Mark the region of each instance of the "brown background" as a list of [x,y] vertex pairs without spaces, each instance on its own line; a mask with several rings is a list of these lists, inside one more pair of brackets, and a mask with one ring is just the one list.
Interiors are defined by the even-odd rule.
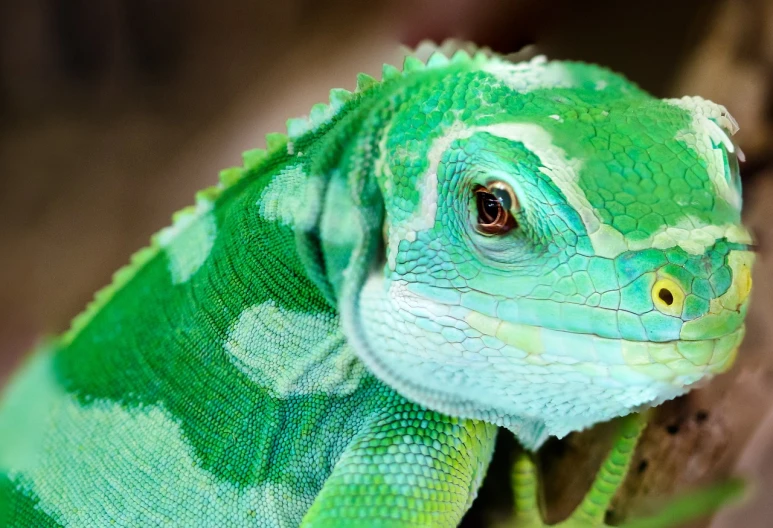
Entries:
[[[218,169],[240,163],[240,151],[263,145],[264,133],[283,130],[285,118],[305,114],[313,103],[325,101],[330,87],[352,88],[358,70],[378,76],[381,63],[398,60],[397,43],[415,44],[423,38],[463,37],[508,54],[530,44],[551,57],[599,62],[621,72],[658,96],[702,95],[726,105],[742,126],[738,139],[748,158],[743,168],[747,220],[761,244],[748,335],[735,369],[700,391],[662,407],[647,432],[626,489],[610,514],[611,521],[630,511],[645,511],[660,497],[732,474],[747,474],[758,482],[756,501],[717,516],[713,528],[773,526],[773,502],[765,499],[773,483],[773,330],[767,322],[773,310],[771,205],[773,201],[773,2],[764,0],[652,0],[647,2],[467,0],[372,0],[368,2],[293,0],[282,2],[235,0],[214,3],[201,0],[4,0],[0,7],[0,381],[41,334],[59,332],[115,270],[201,188],[214,183]],[[545,475],[545,499],[553,518],[559,518],[581,494],[603,453],[610,426],[547,444],[541,456]],[[478,527],[508,515],[506,468],[513,444],[504,434],[496,462],[480,498],[464,522]]]

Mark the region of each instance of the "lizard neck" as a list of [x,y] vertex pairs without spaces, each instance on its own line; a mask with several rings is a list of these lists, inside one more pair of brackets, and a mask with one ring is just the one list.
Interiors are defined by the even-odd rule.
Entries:
[[160,408],[178,423],[201,465],[222,480],[238,484],[258,481],[274,464],[260,452],[286,424],[303,419],[308,409],[339,419],[368,416],[378,400],[395,394],[366,371],[341,332],[335,293],[348,269],[358,270],[357,264],[367,253],[360,243],[372,241],[374,230],[380,230],[379,213],[366,215],[367,222],[357,222],[358,230],[334,222],[336,190],[360,213],[381,202],[370,169],[371,157],[361,155],[363,145],[377,137],[378,127],[364,127],[370,113],[368,106],[359,106],[320,129],[278,150],[210,201],[204,192],[195,209],[178,218],[172,227],[159,233],[152,248],[143,252],[131,267],[118,273],[114,285],[100,293],[96,305],[80,316],[53,356],[53,371],[61,387],[85,408],[93,404],[142,410]]
[[[156,248],[119,286],[103,293],[100,305],[66,342],[62,341],[53,358],[53,372],[61,388],[77,400],[79,407],[122,408],[141,413],[157,408],[179,425],[200,466],[222,481],[240,485],[261,480],[280,466],[266,454],[267,444],[310,409],[331,413],[343,429],[346,416],[367,416],[374,401],[388,392],[370,376],[345,342],[337,316],[308,275],[296,249],[296,231],[303,220],[305,198],[300,186],[304,178],[287,154],[271,160],[263,174],[250,174],[210,203],[200,203],[190,217],[158,236]],[[333,412],[347,401],[348,415]]]
[[118,369],[142,356],[154,356],[149,347],[170,358],[182,355],[216,354],[223,350],[229,333],[246,310],[270,301],[315,313],[326,313],[330,311],[319,291],[309,279],[295,249],[295,228],[304,200],[297,190],[302,183],[301,175],[293,168],[293,156],[278,155],[269,163],[270,169],[251,174],[213,200],[199,199],[196,207],[155,237],[153,247],[140,253],[140,260],[116,275],[115,284],[97,295],[97,307],[86,310],[62,341],[61,363],[67,379],[88,378],[84,365],[93,359],[95,368],[103,370],[102,359],[109,358]]

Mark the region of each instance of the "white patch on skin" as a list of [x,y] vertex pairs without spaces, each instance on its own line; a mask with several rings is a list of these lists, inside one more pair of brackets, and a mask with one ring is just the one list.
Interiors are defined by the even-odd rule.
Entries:
[[691,254],[701,254],[719,239],[726,237],[730,242],[752,243],[750,235],[742,226],[731,224],[719,226],[706,224],[692,217],[683,218],[677,226],[665,226],[644,240],[632,241],[616,228],[603,222],[578,185],[582,161],[568,157],[564,150],[554,145],[548,131],[536,124],[522,123],[506,123],[476,127],[466,127],[457,122],[441,137],[434,141],[428,156],[430,164],[424,176],[419,179],[419,188],[422,198],[419,210],[408,222],[391,227],[389,241],[389,266],[393,269],[400,240],[415,240],[416,232],[423,229],[430,229],[434,224],[437,207],[437,169],[441,156],[454,140],[471,137],[475,133],[484,132],[513,141],[520,142],[540,159],[542,165],[540,169],[562,192],[570,206],[580,215],[596,255],[612,259],[627,251],[651,248],[666,249],[678,246]]
[[314,222],[319,206],[317,197],[320,183],[319,178],[311,177],[304,173],[301,164],[285,168],[272,178],[271,182],[265,187],[257,203],[260,215],[267,220],[279,223],[286,226],[306,231],[314,228]]
[[545,56],[540,55],[527,62],[513,63],[495,58],[490,59],[481,70],[489,73],[506,84],[507,86],[520,93],[527,93],[535,90],[547,88],[571,87],[575,86],[576,82],[573,76],[563,64],[556,62],[548,62]]
[[[38,508],[61,524],[68,526],[159,526],[181,527],[201,526],[205,523],[221,526],[252,526],[258,517],[269,528],[300,524],[302,512],[309,508],[314,499],[313,493],[305,496],[286,486],[273,483],[244,487],[216,480],[212,474],[203,469],[176,420],[162,406],[147,406],[129,410],[114,402],[99,399],[84,406],[60,387],[52,366],[52,354],[47,351],[37,353],[11,383],[0,407],[0,469],[19,485],[22,491],[39,499]],[[45,434],[54,430],[49,421],[56,416],[56,434]],[[38,459],[39,453],[46,453],[45,462]],[[72,464],[72,456],[77,456],[78,464]],[[274,512],[275,517],[268,517],[264,512]]]
[[[217,481],[212,474],[202,468],[176,420],[160,406],[127,410],[117,403],[101,400],[82,408],[73,396],[62,393],[51,410],[59,416],[57,434],[45,439],[44,449],[49,455],[45,464],[14,464],[11,477],[17,479],[23,490],[39,499],[38,507],[48,515],[67,526],[158,526],[183,527],[208,525],[251,526],[260,518],[261,526],[278,527],[300,524],[300,513],[308,509],[314,500],[313,494],[301,495],[288,486],[269,482],[244,488],[231,483]],[[77,453],[78,465],[69,464],[69,454]],[[159,496],[168,499],[159,503]]]
[[437,170],[442,156],[454,140],[463,136],[459,134],[464,129],[458,121],[447,130],[445,135],[435,139],[428,153],[429,166],[423,175],[418,178],[416,185],[421,200],[417,211],[406,220],[392,225],[389,234],[387,262],[391,270],[395,270],[399,242],[404,239],[412,243],[416,238],[417,231],[432,229],[435,225],[438,201],[438,189]]
[[[340,332],[337,320],[330,314],[311,314],[295,312],[277,306],[272,299],[244,311],[230,332],[224,347],[234,365],[254,382],[269,391],[274,397],[285,398],[289,396],[320,393],[342,395],[354,393],[365,374],[364,366],[360,363]],[[317,340],[310,339],[308,335],[319,336]]]
[[706,224],[696,217],[687,216],[679,220],[676,226],[663,226],[646,239],[635,241],[630,241],[628,245],[630,250],[639,250],[651,248],[666,249],[678,246],[688,253],[694,255],[701,255],[719,239],[726,238],[730,243],[749,244],[753,243],[751,235],[743,226],[736,224],[728,224],[720,225]]
[[626,237],[613,227],[603,223],[577,183],[582,165],[582,160],[569,158],[565,151],[553,144],[551,135],[539,125],[526,123],[504,123],[488,126],[460,128],[452,128],[448,134],[442,138],[442,145],[449,145],[455,139],[469,137],[478,132],[484,132],[513,141],[520,142],[540,159],[542,166],[539,170],[549,177],[565,196],[569,205],[580,215],[596,254],[610,258],[628,250]]
[[569,204],[580,216],[590,239],[596,255],[610,258],[628,250],[624,235],[613,227],[603,223],[577,183],[582,166],[582,160],[569,158],[564,150],[554,145],[550,133],[539,125],[524,123],[505,123],[483,127],[476,127],[469,129],[473,132],[486,132],[513,141],[520,142],[540,159],[542,166],[539,171],[548,176],[561,191]]
[[725,173],[724,155],[722,149],[712,147],[722,143],[729,152],[734,152],[735,148],[730,138],[738,129],[738,125],[723,105],[716,104],[698,97],[685,97],[680,99],[668,99],[666,102],[689,112],[692,117],[692,121],[689,127],[678,132],[674,139],[684,142],[708,163],[707,171],[718,195],[737,210],[741,209],[742,197],[735,187],[731,185]]
[[173,224],[159,232],[156,239],[165,252],[169,260],[169,270],[174,284],[186,283],[207,259],[214,245],[217,233],[217,227],[215,217],[212,211],[213,204],[209,201],[201,199],[196,202],[195,209],[178,217]]
[[52,354],[52,350],[41,350],[34,353],[23,367],[15,374],[0,400],[0,472],[8,471],[16,467],[27,467],[33,464],[40,449],[46,428],[45,423],[41,418],[49,412],[53,402],[62,393],[57,388],[57,381],[50,367]]
[[419,209],[415,215],[406,222],[391,226],[389,240],[389,249],[388,261],[390,269],[394,269],[398,245],[401,240],[415,240],[416,232],[421,229],[429,229],[434,225],[437,206],[437,168],[443,153],[448,149],[452,142],[458,139],[468,138],[479,132],[486,132],[499,137],[523,143],[525,147],[539,157],[543,166],[539,169],[550,178],[562,192],[570,205],[579,213],[591,240],[594,250],[597,255],[611,258],[628,250],[625,237],[613,227],[602,223],[595,211],[577,184],[582,164],[582,160],[570,159],[563,150],[552,143],[552,136],[543,128],[535,124],[523,123],[506,123],[476,127],[466,127],[458,121],[449,128],[443,136],[435,139],[428,154],[429,166],[424,176],[420,177],[418,184],[422,199]]

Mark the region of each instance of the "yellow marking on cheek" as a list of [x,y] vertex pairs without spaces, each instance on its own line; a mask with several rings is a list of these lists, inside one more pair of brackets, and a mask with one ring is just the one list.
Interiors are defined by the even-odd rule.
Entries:
[[738,283],[739,281],[739,301],[741,302],[745,301],[748,297],[751,291],[752,287],[752,278],[750,268],[744,265],[739,273]]
[[714,346],[712,342],[700,341],[679,341],[676,345],[680,354],[686,359],[697,366],[704,366],[708,364],[713,354]]
[[524,351],[529,354],[542,354],[544,351],[544,346],[541,334],[541,328],[533,326],[514,324],[502,321],[496,334],[496,337],[507,344]]
[[[666,363],[673,360],[682,359],[684,355],[678,347],[680,343],[648,343],[648,350],[651,357],[654,361],[661,363]],[[710,345],[705,348],[711,349]]]
[[658,363],[650,363],[652,364],[631,365],[630,368],[633,372],[644,374],[653,379],[666,382],[670,382],[675,377],[676,372],[666,365]]
[[709,314],[716,315],[720,314],[724,309],[721,298],[713,298],[710,302]]
[[737,356],[738,350],[745,334],[745,325],[738,330],[719,339],[715,342],[712,356],[708,368],[709,372],[716,373],[722,373],[727,371],[733,364]]
[[544,345],[541,334],[541,328],[528,325],[516,324],[507,322],[472,311],[466,315],[465,320],[472,328],[490,337],[495,337],[507,345],[512,346],[530,355],[535,354],[542,354],[544,351]]
[[633,342],[623,341],[621,344],[621,348],[623,359],[627,365],[644,365],[652,363],[652,359],[650,356],[646,343],[640,342]]
[[731,251],[728,257],[728,262],[733,274],[733,281],[730,289],[722,298],[722,303],[725,308],[735,310],[739,309],[742,304],[748,299],[752,288],[752,277],[751,272],[755,256],[754,253],[747,251]]
[[724,316],[730,318],[734,312],[737,317],[743,305],[748,299],[752,288],[752,282],[751,271],[755,256],[752,252],[746,251],[731,251],[728,256],[728,263],[733,275],[733,279],[729,289],[724,294],[717,298],[711,299],[710,303],[709,314],[718,315],[724,312],[731,312]]
[[724,358],[716,363],[709,365],[708,370],[710,373],[718,374],[726,372],[731,368],[734,363],[738,353],[739,347],[735,347],[729,351],[729,352]]
[[679,359],[667,363],[666,366],[670,369],[677,374],[693,374],[697,371],[702,371],[702,369],[696,369],[695,365],[689,361],[685,359]]
[[466,315],[465,320],[471,327],[485,335],[493,337],[496,335],[500,322],[498,319],[486,316],[478,312],[472,311]]

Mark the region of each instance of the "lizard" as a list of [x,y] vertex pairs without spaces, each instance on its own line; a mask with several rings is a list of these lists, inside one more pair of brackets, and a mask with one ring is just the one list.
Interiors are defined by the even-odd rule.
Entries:
[[[509,429],[529,452],[546,441],[624,415],[619,437],[584,501],[562,527],[598,527],[624,475],[645,420],[638,412],[683,394],[731,366],[743,337],[754,256],[751,236],[741,223],[740,151],[731,138],[739,127],[723,106],[697,97],[657,99],[620,75],[596,65],[537,57],[517,64],[483,51],[447,53],[439,47],[426,62],[409,55],[401,69],[385,64],[381,81],[360,73],[355,92],[336,89],[305,118],[289,120],[287,134],[268,134],[266,148],[244,152],[243,166],[222,171],[218,185],[204,190],[120,270],[62,335],[41,345],[13,375],[0,401],[0,523],[4,526],[456,526],[472,503],[488,468],[499,428]],[[517,527],[544,526],[537,503],[534,466],[526,456],[513,469]]]

